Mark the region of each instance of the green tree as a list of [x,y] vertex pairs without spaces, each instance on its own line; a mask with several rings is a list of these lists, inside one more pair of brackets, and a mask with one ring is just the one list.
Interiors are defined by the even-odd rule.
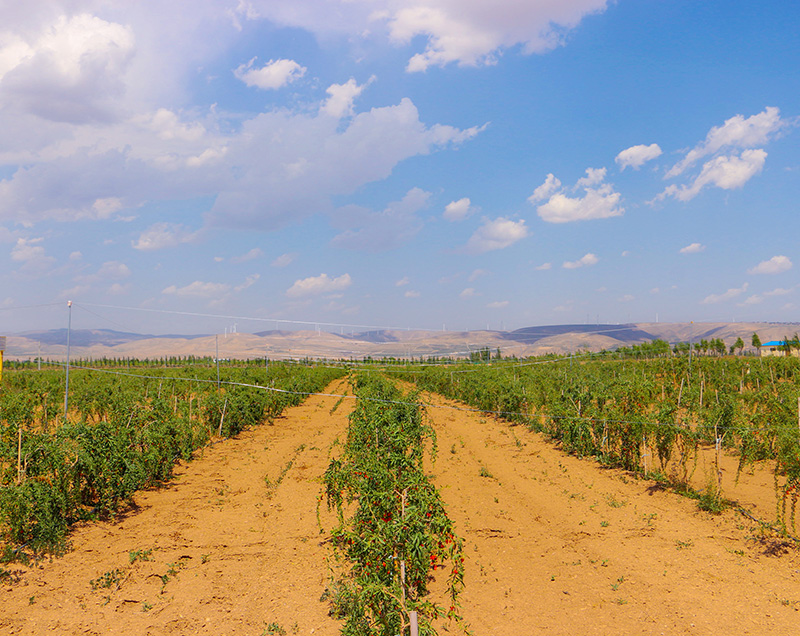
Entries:
[[762,343],[757,333],[754,332],[752,335],[751,342],[752,346],[757,349],[760,355],[760,349],[762,345]]
[[738,350],[740,355],[741,355],[743,349],[745,345],[745,344],[741,337],[737,337],[737,339],[732,347],[732,349],[736,349]]

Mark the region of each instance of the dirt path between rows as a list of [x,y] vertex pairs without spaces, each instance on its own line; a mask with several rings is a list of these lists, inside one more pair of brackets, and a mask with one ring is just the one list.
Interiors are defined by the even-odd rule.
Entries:
[[[438,434],[439,455],[430,470],[466,547],[466,589],[462,596],[463,613],[477,636],[568,634],[795,634],[800,624],[800,560],[796,551],[761,535],[756,526],[732,510],[716,517],[698,510],[695,503],[620,472],[564,455],[539,435],[475,413],[449,408],[427,409]],[[112,522],[85,525],[73,533],[70,553],[21,574],[19,582],[1,586],[0,634],[170,634],[265,635],[279,627],[289,634],[336,635],[340,627],[321,598],[328,582],[330,550],[317,520],[317,502],[333,441],[344,433],[352,401],[345,400],[332,412],[338,398],[311,396],[303,405],[289,409],[271,426],[261,426],[203,451],[194,461],[180,467],[167,487],[136,495],[136,507]],[[335,521],[322,504],[319,521],[327,532]],[[457,405],[437,396],[424,398],[443,408]],[[347,390],[342,380],[327,389],[331,394]]]
[[[279,626],[289,634],[337,634],[340,624],[329,617],[327,604],[319,601],[328,583],[328,548],[322,541],[316,515],[319,480],[329,462],[329,450],[336,436],[347,429],[348,400],[331,415],[336,399],[312,396],[302,405],[288,409],[273,424],[257,427],[202,451],[195,460],[178,468],[174,479],[164,488],[135,495],[136,508],[112,522],[91,524],[74,531],[70,553],[24,575],[18,584],[5,587],[0,615],[0,634],[94,634],[159,635],[163,634],[266,635],[270,626]],[[329,530],[333,520],[322,505],[321,520]],[[346,382],[340,381],[328,387],[329,392],[346,391]],[[149,550],[149,560],[131,559]]]
[[[603,469],[595,461],[566,456],[540,435],[478,414],[432,407],[428,412],[438,434],[439,456],[435,467],[436,481],[465,542],[468,557],[466,587],[463,597],[464,614],[477,634],[591,634],[709,634],[797,634],[800,626],[800,559],[796,550],[761,535],[757,526],[733,510],[716,517],[697,509],[696,502],[659,489],[656,483],[633,478],[621,470]],[[423,399],[439,406],[461,406],[454,402],[426,394]],[[761,494],[775,501],[771,487]]]

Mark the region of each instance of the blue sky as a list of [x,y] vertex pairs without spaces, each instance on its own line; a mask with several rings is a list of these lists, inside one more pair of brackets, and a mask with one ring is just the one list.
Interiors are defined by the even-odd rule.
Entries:
[[82,309],[72,326],[159,333],[221,331],[234,321],[186,314],[240,316],[270,321],[236,321],[240,332],[308,322],[345,330],[362,326],[446,329],[517,328],[535,324],[646,321],[796,321],[800,295],[798,240],[800,185],[800,5],[782,0],[615,0],[173,0],[130,2],[100,0],[38,1],[32,6],[0,0],[0,318],[5,332],[65,326],[67,299]]

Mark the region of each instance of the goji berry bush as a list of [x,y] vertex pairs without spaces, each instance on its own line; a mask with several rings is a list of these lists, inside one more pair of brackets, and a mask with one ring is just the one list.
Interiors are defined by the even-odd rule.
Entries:
[[[350,417],[347,438],[340,456],[332,460],[324,476],[328,507],[337,509],[339,522],[332,535],[337,555],[347,560],[346,571],[333,584],[333,612],[345,621],[341,633],[346,636],[393,636],[407,633],[410,611],[418,612],[420,634],[434,634],[433,620],[445,617],[463,626],[458,609],[458,596],[463,586],[463,567],[462,542],[455,534],[438,492],[424,472],[425,459],[433,460],[436,450],[436,438],[415,395],[403,395],[392,383],[374,374],[361,373],[353,380],[358,401]],[[442,606],[429,600],[429,580],[438,570],[446,579],[448,605]]]

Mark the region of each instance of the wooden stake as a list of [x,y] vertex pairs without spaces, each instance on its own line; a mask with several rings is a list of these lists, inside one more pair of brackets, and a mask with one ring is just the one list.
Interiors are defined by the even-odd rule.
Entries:
[[410,636],[418,636],[418,619],[416,611],[410,611]]
[[227,395],[225,398],[218,431],[218,436],[221,437],[222,428],[227,404]]
[[18,470],[17,477],[17,484],[22,483],[22,463],[21,459],[22,437],[22,425],[21,421],[18,425],[18,459],[17,466]]
[[678,407],[680,407],[681,401],[682,391],[684,384],[684,379],[682,376],[679,390],[679,394],[677,404]]

